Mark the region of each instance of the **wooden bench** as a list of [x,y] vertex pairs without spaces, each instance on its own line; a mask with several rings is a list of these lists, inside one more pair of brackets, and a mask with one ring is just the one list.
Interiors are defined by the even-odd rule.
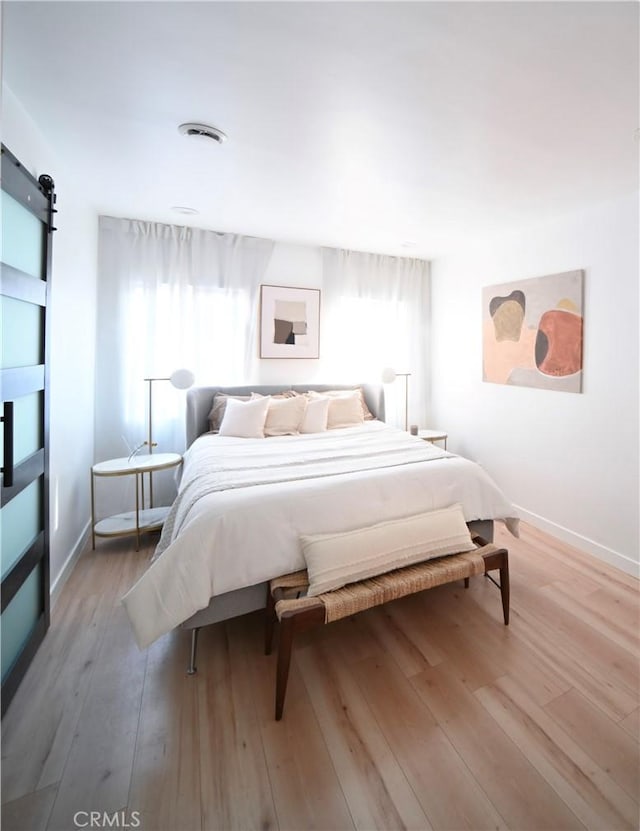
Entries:
[[386,573],[315,597],[307,597],[305,593],[309,583],[306,570],[293,573],[270,581],[267,598],[265,644],[265,654],[271,654],[275,622],[280,621],[280,632],[277,666],[275,720],[282,719],[293,641],[295,633],[317,625],[328,623],[390,601],[459,579],[468,587],[470,577],[496,570],[500,572],[500,588],[505,626],[509,624],[509,584],[508,551],[475,537],[475,551],[433,559],[416,565]]

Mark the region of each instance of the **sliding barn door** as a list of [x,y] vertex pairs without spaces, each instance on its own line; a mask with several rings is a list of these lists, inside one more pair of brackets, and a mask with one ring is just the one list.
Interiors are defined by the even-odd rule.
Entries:
[[2,445],[2,471],[0,521],[1,565],[1,618],[2,715],[11,700],[49,626],[48,418],[47,327],[47,304],[50,287],[52,224],[54,198],[52,178],[43,175],[37,182],[2,145],[1,166],[1,263],[0,306],[1,326],[0,373]]

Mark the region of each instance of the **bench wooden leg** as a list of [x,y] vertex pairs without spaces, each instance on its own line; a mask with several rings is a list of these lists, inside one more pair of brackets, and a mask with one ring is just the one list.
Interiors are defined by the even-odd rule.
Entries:
[[509,625],[510,593],[509,572],[508,559],[508,555],[505,551],[504,558],[504,563],[500,568],[500,588],[502,603],[504,623],[505,625]]
[[283,711],[289,672],[291,655],[295,625],[295,617],[285,617],[281,620],[277,667],[276,688],[276,698],[275,715],[276,721],[281,720]]
[[302,631],[325,623],[325,610],[323,604],[319,603],[314,606],[306,609],[290,613],[284,613],[280,619],[280,632],[278,652],[276,683],[276,700],[275,715],[277,722],[282,718],[289,672],[292,649],[295,632]]
[[271,655],[274,631],[276,621],[275,600],[272,594],[269,585],[267,588],[267,595],[265,619],[265,655]]
[[[509,579],[508,552],[506,549],[499,549],[490,552],[484,555],[485,565],[485,576],[500,589],[502,602],[504,624],[508,626],[509,620],[510,590]],[[500,576],[500,584],[497,583],[489,573],[492,570],[499,570]]]
[[464,585],[465,589],[469,588],[470,580],[470,578],[469,577],[465,577],[464,580]]

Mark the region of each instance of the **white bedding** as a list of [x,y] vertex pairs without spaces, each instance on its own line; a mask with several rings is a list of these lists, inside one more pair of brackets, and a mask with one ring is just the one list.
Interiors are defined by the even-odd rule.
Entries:
[[478,519],[501,519],[517,534],[516,511],[485,471],[476,464],[375,420],[361,426],[302,436],[286,436],[263,439],[237,439],[208,434],[197,439],[186,453],[179,493],[168,518],[152,566],[122,599],[141,649],[209,604],[211,597],[268,580],[305,567],[299,536],[344,531],[382,521],[462,503],[466,522]]

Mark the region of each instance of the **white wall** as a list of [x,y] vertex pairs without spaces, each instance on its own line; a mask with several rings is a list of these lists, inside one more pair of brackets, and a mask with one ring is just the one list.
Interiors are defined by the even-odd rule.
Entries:
[[[431,425],[448,429],[451,449],[482,463],[518,507],[522,518],[629,572],[638,574],[639,550],[638,309],[638,194],[567,217],[551,220],[524,232],[494,239],[432,264],[432,344],[433,348]],[[481,291],[483,286],[577,269],[585,270],[585,297],[584,394],[563,393],[482,382]]]
[[93,460],[94,419],[95,311],[97,265],[97,214],[73,178],[73,172],[53,147],[49,146],[43,134],[44,125],[38,126],[7,87],[2,88],[2,141],[36,178],[45,172],[54,178],[58,199],[53,248],[52,291],[51,297],[50,434],[51,586],[55,592],[56,581],[79,553],[86,539],[90,515],[89,471]]

